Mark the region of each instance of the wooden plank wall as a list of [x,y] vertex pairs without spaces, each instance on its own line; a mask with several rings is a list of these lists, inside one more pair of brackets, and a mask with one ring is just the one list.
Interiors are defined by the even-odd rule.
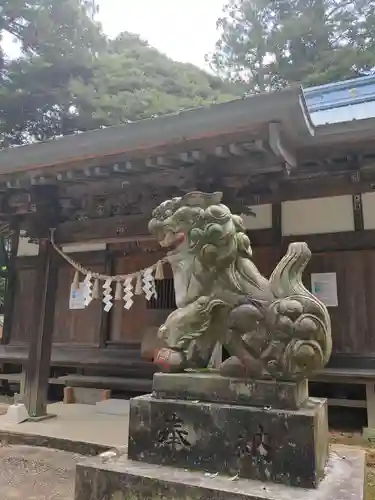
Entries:
[[[101,299],[95,300],[84,310],[69,310],[69,303],[70,288],[75,272],[71,266],[61,259],[59,264],[58,285],[55,310],[53,339],[56,346],[82,346],[103,347],[108,344],[141,344],[144,335],[155,335],[159,325],[164,321],[170,311],[150,309],[144,295],[134,296],[134,304],[130,310],[124,309],[124,301],[114,301],[114,305],[110,313],[106,313]],[[35,265],[35,258],[19,257],[17,261],[17,265],[14,315],[9,343],[11,345],[27,344],[30,336],[30,318],[34,304],[33,300],[36,274]],[[118,247],[114,253],[98,252],[87,254],[73,254],[74,259],[84,266],[98,272],[114,274],[125,274],[145,268],[153,264],[164,255],[162,251],[158,253],[145,253],[140,250],[139,254],[127,255],[122,252],[118,252]],[[172,277],[170,267],[165,264],[164,269],[166,277]]]
[[375,250],[327,252],[314,254],[306,272],[306,285],[310,287],[310,274],[316,272],[320,273],[335,272],[337,276],[338,298],[338,307],[329,307],[332,322],[333,350],[334,354],[359,354],[365,356],[375,355]]
[[[152,316],[151,312],[147,307],[147,302],[143,294],[138,296],[133,297],[134,303],[130,310],[125,310],[123,301],[115,302],[111,315],[108,340],[115,343],[141,343],[145,333],[149,328],[153,328],[156,334],[157,325],[152,325]],[[140,252],[139,255],[134,255],[130,256],[122,255],[117,256],[114,260],[114,274],[127,274],[137,271],[155,263],[162,255],[152,253],[150,254]]]
[[276,246],[259,246],[257,247],[253,247],[253,259],[258,269],[265,277],[269,278],[280,259],[280,247]]
[[[339,305],[335,308],[330,308],[335,353],[375,354],[375,248],[355,251],[336,251],[315,253],[305,273],[305,284],[310,289],[310,274],[317,272],[337,272],[338,296]],[[69,293],[74,271],[68,264],[62,262],[59,273],[54,329],[54,343],[60,344],[100,346],[102,341],[103,321],[108,320],[101,301],[94,301],[87,309],[80,311],[69,311]],[[115,303],[110,315],[105,341],[116,343],[141,343],[144,332],[155,331],[165,318],[169,311],[150,310],[143,296],[138,296],[130,311],[125,310],[122,302]],[[10,345],[27,344],[30,334],[30,318],[32,313],[36,271],[32,266],[32,259],[18,259],[14,313],[11,332]],[[262,274],[269,277],[280,258],[281,252],[278,247],[265,246],[253,248],[254,261]],[[141,254],[137,256],[118,256],[115,260],[115,273],[128,273],[152,264],[159,257],[154,254]],[[81,258],[77,257],[80,262],[100,272],[106,268],[103,254],[95,263],[91,257],[91,264]],[[169,266],[165,266],[165,272],[168,273]]]
[[[364,249],[353,251],[334,251],[313,253],[312,259],[305,272],[305,286],[310,289],[311,285],[310,279],[311,273],[323,273],[334,272],[337,276],[338,298],[338,307],[329,307],[332,323],[333,347],[334,354],[356,354],[364,356],[375,356],[375,249]],[[269,277],[281,256],[279,248],[275,247],[254,247],[253,252],[254,261],[262,274]],[[295,237],[296,242],[301,238]]]
[[[157,330],[169,314],[171,310],[157,309],[150,309],[149,304],[143,294],[138,296],[133,296],[134,304],[130,310],[125,310],[123,301],[115,303],[110,317],[108,333],[108,343],[131,343],[140,344],[145,337],[156,336]],[[137,271],[153,264],[164,256],[164,252],[161,250],[157,252],[147,253],[142,253],[140,250],[138,255],[129,255],[118,253],[114,255],[114,274],[127,274]],[[172,273],[169,265],[164,265],[164,274],[165,278],[172,278]]]
[[[61,262],[58,275],[58,285],[55,310],[53,340],[54,344],[74,344],[99,346],[101,341],[102,323],[104,319],[103,305],[100,300],[95,300],[86,308],[82,310],[69,310],[69,300],[71,284],[74,278],[74,269],[67,263]],[[104,272],[105,268],[104,254],[101,258],[102,263],[93,263],[89,266],[93,271],[100,272]]]
[[[134,297],[134,304],[129,311],[123,308],[123,301],[114,303],[114,307],[109,315],[104,312],[101,300],[94,301],[84,310],[77,310],[73,311],[69,309],[69,293],[74,274],[73,268],[61,259],[59,271],[53,338],[56,345],[71,345],[98,346],[104,343],[128,343],[141,344],[144,335],[155,335],[158,328],[166,318],[171,310],[157,309],[150,309],[143,295]],[[13,326],[10,340],[10,344],[27,343],[30,333],[28,327],[30,323],[28,319],[33,306],[33,290],[35,282],[35,270],[31,267],[33,259],[18,258],[19,268],[17,275],[15,310],[24,312],[14,316]],[[141,253],[129,256],[117,252],[113,257],[113,272],[116,274],[133,272],[151,265],[164,255],[162,251],[158,253]],[[254,251],[254,258],[261,272],[269,276],[277,263],[279,256],[279,250],[274,247],[256,247]],[[87,255],[79,254],[73,256],[77,261],[95,271],[104,272],[106,265],[104,253]],[[164,265],[164,273],[166,278],[173,278],[169,265]]]
[[[70,288],[75,271],[61,259],[59,267],[53,338],[55,344],[68,344],[99,345],[103,308],[99,301],[93,302],[87,309],[80,311],[69,311],[69,300]],[[27,344],[30,336],[31,318],[34,305],[34,295],[36,279],[36,262],[35,257],[21,257],[17,259],[16,270],[14,309],[9,345]],[[93,270],[104,271],[105,262],[103,253],[99,258],[102,262],[97,262],[98,257],[79,260],[85,265],[94,261],[91,265]]]

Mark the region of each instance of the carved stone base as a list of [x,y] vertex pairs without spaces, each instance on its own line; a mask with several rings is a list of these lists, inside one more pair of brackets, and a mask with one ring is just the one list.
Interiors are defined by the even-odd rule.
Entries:
[[190,471],[164,466],[151,465],[129,460],[126,455],[120,456],[114,454],[115,458],[105,463],[99,458],[89,458],[76,466],[75,500],[187,500],[301,500],[363,500],[364,486],[365,452],[351,448],[338,448],[332,452],[328,463],[326,476],[318,488],[306,490],[282,485],[244,479],[232,480],[232,478],[209,475],[200,471]]
[[163,399],[148,395],[131,399],[129,430],[129,458],[137,461],[222,474],[309,488],[316,488],[324,476],[324,470],[328,455],[328,439],[327,406],[325,400],[308,399],[299,410],[283,410],[265,407],[234,405],[196,401]]
[[224,377],[213,372],[188,372],[180,374],[155,373],[153,381],[153,397],[164,399],[174,399],[223,403],[277,408],[282,409],[297,409],[308,400],[308,384],[307,379],[294,382],[286,381],[258,380]]

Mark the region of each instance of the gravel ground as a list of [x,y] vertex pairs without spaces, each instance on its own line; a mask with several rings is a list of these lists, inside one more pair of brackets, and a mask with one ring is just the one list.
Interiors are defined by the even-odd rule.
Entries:
[[2,446],[0,450],[0,493],[1,500],[74,500],[74,488],[75,466],[82,456],[56,450],[25,446]]

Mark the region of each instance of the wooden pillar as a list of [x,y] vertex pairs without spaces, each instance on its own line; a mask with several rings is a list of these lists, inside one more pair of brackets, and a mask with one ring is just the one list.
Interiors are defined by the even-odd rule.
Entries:
[[41,418],[47,415],[46,411],[52,342],[58,266],[57,261],[57,256],[48,239],[41,239],[39,242],[39,251],[37,267],[37,274],[35,290],[35,302],[28,357],[26,369],[25,392],[23,400],[31,418]]
[[366,395],[367,417],[367,428],[363,428],[363,434],[365,438],[373,440],[375,437],[375,386],[373,382],[366,382]]
[[272,203],[272,229],[273,243],[279,250],[280,259],[283,255],[282,248],[282,206],[281,202],[277,203]]
[[18,224],[16,224],[13,231],[11,242],[11,253],[9,261],[8,277],[6,290],[5,294],[4,305],[4,316],[3,333],[1,343],[4,344],[8,344],[10,339],[13,317],[14,313],[13,312],[15,290],[16,278],[16,271],[15,266],[18,249],[19,241],[19,229]]

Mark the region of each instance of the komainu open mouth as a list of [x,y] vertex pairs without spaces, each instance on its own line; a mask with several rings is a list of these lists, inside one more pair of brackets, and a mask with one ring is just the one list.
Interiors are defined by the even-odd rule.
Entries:
[[177,233],[168,232],[165,236],[163,240],[159,242],[161,246],[168,249],[170,251],[167,253],[171,253],[175,252],[185,243],[186,239],[186,234],[181,232]]

